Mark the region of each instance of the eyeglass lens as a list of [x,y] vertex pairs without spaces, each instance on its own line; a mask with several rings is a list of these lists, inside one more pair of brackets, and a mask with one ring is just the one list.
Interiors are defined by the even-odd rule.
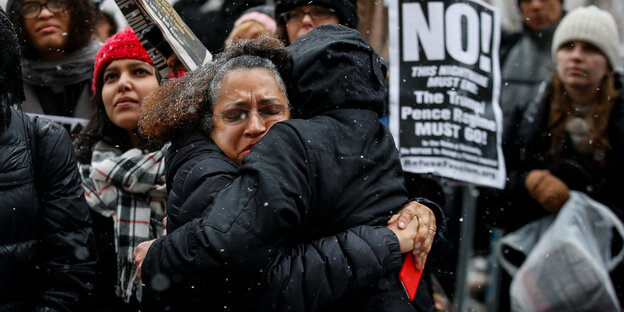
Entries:
[[66,9],[66,3],[62,1],[57,0],[53,0],[45,3],[41,3],[34,1],[28,1],[23,3],[21,9],[23,18],[24,17],[25,19],[38,17],[40,13],[44,6],[46,9],[52,13],[60,13]]
[[334,13],[334,11],[330,9],[317,9],[306,12],[298,10],[294,10],[286,13],[285,17],[287,23],[291,23],[295,22],[299,24],[305,15],[309,15],[312,20],[325,20],[331,17]]
[[[232,124],[241,124],[247,121],[251,116],[251,110],[243,108],[237,108],[233,109],[224,110],[221,114],[213,114],[222,118],[225,123]],[[286,110],[286,106],[279,104],[269,104],[261,107],[257,109],[258,117],[264,121],[270,121],[280,119],[284,117]]]

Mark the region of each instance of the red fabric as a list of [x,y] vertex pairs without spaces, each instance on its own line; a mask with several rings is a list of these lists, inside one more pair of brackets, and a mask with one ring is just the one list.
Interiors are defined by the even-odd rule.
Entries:
[[98,82],[101,78],[105,69],[112,61],[120,59],[135,59],[153,64],[153,62],[135,34],[130,27],[126,27],[124,30],[114,35],[107,39],[96,55],[95,60],[93,84],[93,92],[95,95]]
[[167,76],[167,78],[171,79],[176,78],[180,78],[186,76],[186,72],[184,71],[180,71],[176,73],[172,73]]

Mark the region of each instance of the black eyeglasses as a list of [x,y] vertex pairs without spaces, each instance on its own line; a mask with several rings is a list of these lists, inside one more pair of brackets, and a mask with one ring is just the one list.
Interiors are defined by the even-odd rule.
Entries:
[[269,104],[253,110],[242,108],[237,108],[225,110],[220,114],[213,114],[211,115],[221,117],[225,124],[236,126],[241,125],[247,122],[251,117],[251,112],[256,110],[260,119],[266,122],[271,121],[277,121],[282,120],[286,117],[287,106],[279,104]]
[[331,9],[314,9],[306,12],[299,10],[292,10],[288,12],[283,13],[279,16],[287,23],[300,23],[305,15],[310,15],[310,18],[315,21],[320,20],[326,20],[335,15],[335,10]]
[[21,9],[21,13],[24,19],[28,19],[35,18],[40,14],[44,6],[47,10],[54,14],[62,12],[66,10],[67,6],[65,1],[56,0],[52,0],[45,3],[41,3],[34,1],[28,1],[23,3]]

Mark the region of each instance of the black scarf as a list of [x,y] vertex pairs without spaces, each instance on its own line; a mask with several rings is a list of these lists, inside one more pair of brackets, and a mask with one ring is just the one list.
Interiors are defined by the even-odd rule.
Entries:
[[94,63],[95,55],[100,48],[100,44],[93,41],[90,44],[76,51],[57,59],[49,60],[36,59],[36,60],[22,59],[22,77],[23,81],[29,84],[37,86],[46,87],[62,86],[76,84],[91,79],[93,75]]

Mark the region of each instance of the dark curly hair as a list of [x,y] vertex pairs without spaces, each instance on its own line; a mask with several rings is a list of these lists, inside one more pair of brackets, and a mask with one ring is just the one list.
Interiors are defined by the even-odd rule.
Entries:
[[[68,35],[68,39],[65,53],[70,53],[88,45],[91,40],[92,33],[94,32],[97,19],[97,10],[92,0],[72,0],[69,4],[70,28]],[[17,33],[22,51],[22,57],[29,59],[35,59],[39,58],[39,52],[32,44],[24,25],[24,20],[21,14],[21,5],[24,0],[9,0],[7,13],[14,25]]]
[[261,68],[272,71],[285,95],[286,93],[285,81],[289,79],[292,66],[289,53],[279,39],[272,37],[262,37],[252,40],[240,40],[233,43],[223,52],[216,57],[213,63],[208,64],[194,71],[179,79],[167,81],[148,97],[142,106],[143,113],[139,121],[139,131],[146,137],[164,142],[170,140],[181,132],[199,129],[208,135],[212,129],[212,109],[217,97],[221,81],[226,74],[237,69],[246,69]]

